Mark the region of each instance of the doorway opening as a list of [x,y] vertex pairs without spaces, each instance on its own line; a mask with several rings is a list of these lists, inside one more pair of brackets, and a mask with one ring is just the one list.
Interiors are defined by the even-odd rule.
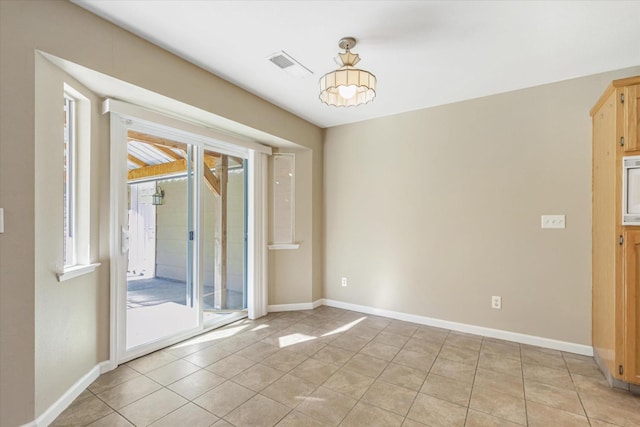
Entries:
[[126,245],[122,251],[126,258],[126,311],[124,315],[126,353],[212,323],[224,322],[224,317],[234,319],[247,308],[247,159],[223,153],[192,141],[158,132],[140,131],[133,124],[126,131],[126,159],[127,213],[125,217]]

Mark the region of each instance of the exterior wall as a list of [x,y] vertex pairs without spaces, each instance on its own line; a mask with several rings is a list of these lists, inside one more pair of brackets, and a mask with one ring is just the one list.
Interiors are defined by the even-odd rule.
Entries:
[[156,277],[186,282],[187,252],[187,235],[188,231],[187,222],[187,178],[162,181],[158,184],[165,190],[164,204],[156,207]]
[[[328,129],[325,142],[326,298],[334,300],[587,345],[591,343],[591,128],[589,111],[611,79],[638,74],[639,68],[601,74]],[[541,214],[565,214],[567,226],[565,230],[541,230]],[[502,310],[490,309],[490,302],[493,295],[502,296]],[[348,287],[339,285],[342,276],[348,277]]]
[[[176,179],[159,182],[165,193],[164,204],[156,208],[157,222],[156,247],[157,252],[155,276],[180,281],[186,280],[187,253],[186,248],[187,219],[186,198],[186,179]],[[242,291],[243,278],[244,202],[244,179],[242,173],[230,172],[228,180],[228,213],[227,236],[228,246],[227,263],[228,289]],[[206,188],[204,194],[204,280],[206,284],[213,284],[220,260],[215,248],[220,238],[219,222],[220,212],[220,201]]]

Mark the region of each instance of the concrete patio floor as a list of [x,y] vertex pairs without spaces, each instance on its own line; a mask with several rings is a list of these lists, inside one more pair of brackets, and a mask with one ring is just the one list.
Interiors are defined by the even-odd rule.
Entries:
[[[156,278],[128,280],[127,307],[129,309],[153,306],[170,302],[182,305],[186,305],[186,289],[185,282],[156,277]],[[231,290],[227,290],[227,302],[225,310],[239,310],[243,309],[243,296],[241,292]],[[204,310],[214,310],[213,290],[213,286],[204,286]]]

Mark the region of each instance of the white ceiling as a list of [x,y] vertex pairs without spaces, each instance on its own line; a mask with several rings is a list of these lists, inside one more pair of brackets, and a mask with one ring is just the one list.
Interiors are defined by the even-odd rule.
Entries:
[[[71,0],[77,4],[209,71],[321,127],[327,127],[504,92],[611,70],[640,65],[640,1],[308,1],[102,0]],[[375,74],[378,79],[377,98],[371,103],[360,107],[338,108],[323,105],[318,98],[318,79],[337,67],[333,59],[339,51],[338,39],[352,35],[359,41],[353,51],[362,57],[358,66]],[[312,77],[296,78],[279,69],[265,58],[282,49],[313,72]]]

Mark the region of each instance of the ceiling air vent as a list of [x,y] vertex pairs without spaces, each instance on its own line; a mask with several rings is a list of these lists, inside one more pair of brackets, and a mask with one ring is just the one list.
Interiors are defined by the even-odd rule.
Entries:
[[292,75],[296,77],[305,77],[313,74],[313,72],[308,69],[301,64],[285,52],[284,51],[280,51],[269,56],[267,59],[281,69]]

